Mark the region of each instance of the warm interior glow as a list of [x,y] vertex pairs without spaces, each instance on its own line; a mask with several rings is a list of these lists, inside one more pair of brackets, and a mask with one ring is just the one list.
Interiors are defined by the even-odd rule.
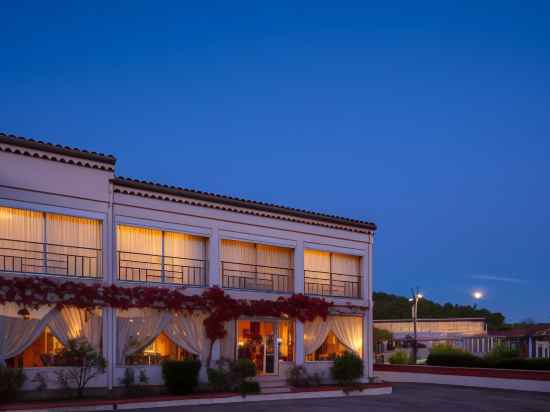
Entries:
[[63,344],[54,336],[49,328],[46,328],[31,345],[21,354],[13,358],[6,360],[7,365],[10,367],[20,368],[41,367],[54,366],[54,356],[63,349]]
[[175,344],[167,335],[162,332],[159,336],[145,348],[138,352],[126,357],[126,365],[158,365],[164,360],[182,360],[193,356],[184,349]]
[[333,332],[329,332],[329,333],[323,344],[314,352],[306,355],[306,361],[327,361],[332,360],[341,355],[352,350],[341,343]]

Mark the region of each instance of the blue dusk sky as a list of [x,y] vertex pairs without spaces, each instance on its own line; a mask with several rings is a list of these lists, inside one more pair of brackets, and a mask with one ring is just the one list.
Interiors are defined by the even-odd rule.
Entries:
[[417,285],[428,297],[439,302],[472,303],[471,292],[479,288],[487,294],[482,306],[504,313],[510,322],[527,319],[550,322],[550,2],[471,1],[395,2],[368,2],[278,1],[172,2],[58,2],[4,1],[0,6],[1,25],[0,48],[0,131],[113,154],[119,157],[116,174],[373,221],[379,225],[375,249],[375,290],[406,295]]

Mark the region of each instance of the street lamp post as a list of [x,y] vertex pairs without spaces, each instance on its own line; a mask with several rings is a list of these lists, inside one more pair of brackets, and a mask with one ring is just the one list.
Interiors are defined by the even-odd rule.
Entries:
[[411,303],[411,315],[413,323],[413,335],[414,333],[413,342],[413,349],[412,354],[411,363],[416,364],[417,360],[417,326],[418,306],[419,300],[423,298],[423,294],[419,293],[417,286],[416,292],[411,288],[412,296],[409,300]]

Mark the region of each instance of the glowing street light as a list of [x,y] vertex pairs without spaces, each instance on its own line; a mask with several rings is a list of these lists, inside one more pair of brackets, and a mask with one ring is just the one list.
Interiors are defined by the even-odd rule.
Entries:
[[414,341],[413,342],[412,363],[416,365],[417,357],[417,325],[418,305],[419,301],[423,298],[423,294],[419,293],[417,286],[416,291],[411,288],[412,296],[409,300],[410,301],[412,306],[411,308],[413,324]]

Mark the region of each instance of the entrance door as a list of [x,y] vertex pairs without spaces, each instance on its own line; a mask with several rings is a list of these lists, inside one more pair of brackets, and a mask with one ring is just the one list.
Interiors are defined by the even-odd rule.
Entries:
[[242,358],[248,358],[255,364],[258,375],[277,374],[278,372],[277,323],[274,321],[252,320],[237,320],[237,346],[236,351],[237,359]]

